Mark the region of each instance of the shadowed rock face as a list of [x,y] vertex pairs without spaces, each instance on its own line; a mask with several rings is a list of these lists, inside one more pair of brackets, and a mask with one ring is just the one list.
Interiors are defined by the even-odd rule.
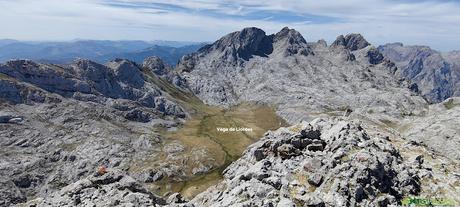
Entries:
[[177,67],[181,71],[191,71],[199,61],[200,58],[204,56],[211,56],[214,58],[213,63],[214,65],[225,66],[240,66],[252,58],[257,56],[262,57],[267,57],[273,53],[280,54],[285,57],[299,53],[303,55],[308,55],[312,53],[305,40],[297,31],[286,27],[276,34],[269,35],[267,36],[264,31],[258,28],[251,27],[235,32],[231,33],[223,37],[212,44],[203,47],[198,52],[187,55],[182,58]]
[[405,46],[400,43],[393,43],[381,46],[378,48],[383,55],[395,63],[399,69],[398,75],[409,80],[417,85],[421,93],[428,101],[436,103],[444,100],[450,97],[460,95],[460,90],[458,86],[460,85],[460,58],[453,52],[443,54],[426,46]]
[[379,64],[383,62],[384,61],[384,57],[383,56],[378,50],[379,49],[373,48],[372,49],[368,51],[367,55],[369,58],[369,63],[374,64]]
[[144,60],[142,66],[144,68],[151,70],[151,71],[159,76],[165,75],[169,73],[172,69],[171,67],[160,58],[156,56],[152,56],[154,57],[149,57]]
[[309,46],[308,46],[306,41],[301,34],[297,31],[296,30],[285,27],[280,32],[276,33],[273,37],[273,46],[277,51],[277,52],[283,54],[281,55],[285,57],[297,54],[300,54],[305,56],[314,54]]
[[147,58],[143,61],[142,67],[150,71],[156,75],[166,80],[170,83],[171,83],[177,87],[182,89],[186,89],[185,79],[179,75],[179,73],[169,65],[160,58],[155,56]]
[[[176,115],[185,116],[183,110],[178,106],[162,97],[162,93],[161,89],[154,85],[146,83],[146,78],[138,65],[131,61],[120,59],[116,59],[104,65],[87,60],[80,59],[69,65],[62,65],[40,64],[27,60],[20,60],[10,61],[5,64],[0,65],[0,72],[11,79],[2,80],[2,84],[8,85],[8,93],[2,94],[4,99],[13,103],[27,103],[32,101],[43,102],[53,94],[57,94],[67,98],[71,98],[104,104],[110,99],[120,99],[132,101],[142,106],[155,109],[159,112],[168,115]],[[51,93],[51,95],[46,96],[44,91]],[[30,83],[32,86],[25,87]]]
[[371,44],[367,42],[361,34],[349,34],[344,37],[343,35],[338,36],[336,40],[331,44],[331,48],[332,47],[342,46],[352,51],[358,50],[366,47],[370,45]]
[[[253,55],[262,56],[266,56],[271,53],[273,49],[271,46],[271,38],[265,35],[264,31],[257,28],[246,28],[241,31],[232,33],[222,38],[216,42],[214,47],[209,49],[224,51],[232,55],[233,60],[236,60],[238,57],[248,61]],[[232,49],[229,51],[225,49],[231,48]]]

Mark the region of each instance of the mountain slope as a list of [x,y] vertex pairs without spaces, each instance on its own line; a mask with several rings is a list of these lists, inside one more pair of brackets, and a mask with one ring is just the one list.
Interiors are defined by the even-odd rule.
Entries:
[[262,30],[255,28],[247,28],[239,32],[232,33],[190,55],[183,57],[177,67],[182,73],[192,91],[206,103],[214,105],[223,105],[230,106],[242,102],[258,102],[276,105],[278,112],[283,118],[293,123],[314,113],[322,113],[334,111],[342,111],[347,108],[360,113],[376,112],[398,117],[405,114],[418,113],[424,108],[425,101],[409,90],[408,83],[396,81],[393,75],[395,68],[392,63],[382,58],[380,53],[359,35],[354,34],[347,36],[349,41],[338,39],[334,44],[328,47],[321,43],[313,44],[307,44],[304,38],[297,31],[286,28],[275,34],[267,36]]
[[[80,59],[68,65],[59,65],[39,63],[28,60],[13,60],[0,65],[0,153],[0,207],[25,202],[36,197],[45,197],[76,181],[80,184],[71,185],[83,187],[75,192],[85,191],[91,197],[91,191],[99,187],[110,188],[110,192],[123,195],[127,189],[111,178],[105,183],[90,186],[84,178],[94,173],[99,166],[104,166],[111,171],[116,170],[133,178],[147,189],[156,193],[181,192],[190,197],[202,191],[220,179],[219,172],[232,161],[238,158],[245,148],[268,130],[283,126],[283,120],[278,118],[270,107],[245,105],[231,109],[225,109],[205,105],[184,87],[182,78],[166,63],[158,57],[149,57],[140,65],[126,59],[116,59],[104,65],[92,61]],[[231,133],[226,136],[216,133],[215,127],[251,127],[252,132],[243,132]],[[143,195],[138,195],[143,201],[152,197],[149,191]],[[99,202],[106,200],[109,195],[102,193],[108,191],[98,191],[101,195]],[[135,186],[130,192],[135,198],[139,189]],[[56,199],[67,199],[66,195],[62,197],[56,195]],[[132,203],[129,199],[122,202]],[[260,122],[263,118],[269,121]]]
[[141,159],[148,155],[157,155],[162,153],[162,143],[166,139],[154,131],[159,128],[166,130],[178,126],[188,114],[167,91],[163,90],[163,85],[153,83],[148,80],[156,75],[128,60],[117,59],[104,66],[87,60],[78,60],[69,65],[59,65],[41,64],[26,60],[11,61],[0,65],[0,84],[1,88],[0,99],[0,145],[2,149],[0,153],[1,160],[0,169],[0,205],[5,206],[26,201],[37,196],[44,196],[93,173],[98,166],[104,165],[109,168],[129,169],[133,161]]
[[450,97],[460,95],[460,58],[456,52],[452,52],[443,54],[426,46],[405,46],[400,43],[394,43],[381,46],[378,48],[381,53],[392,61],[395,62],[399,69],[398,74],[400,77],[405,78],[417,84],[418,88],[423,96],[430,102],[437,103],[442,101]]

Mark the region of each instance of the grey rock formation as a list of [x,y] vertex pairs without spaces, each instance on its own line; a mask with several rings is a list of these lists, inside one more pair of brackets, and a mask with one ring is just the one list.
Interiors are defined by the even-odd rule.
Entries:
[[256,56],[265,57],[273,53],[285,56],[296,54],[308,55],[312,53],[305,40],[300,33],[292,29],[286,27],[276,34],[270,35],[267,36],[264,31],[258,28],[250,27],[252,28],[246,28],[241,31],[231,33],[225,36],[213,43],[202,48],[197,52],[183,57],[179,63],[177,68],[182,71],[190,71],[194,69],[195,65],[200,63],[200,59],[204,56],[211,56],[213,59],[211,63],[216,66],[229,67],[235,67],[240,66],[250,59]]
[[[358,123],[339,120],[331,120],[317,119],[309,123],[304,123],[288,128],[283,128],[269,133],[259,141],[249,147],[241,158],[230,165],[224,172],[224,180],[219,184],[194,198],[191,202],[197,206],[386,206],[390,204],[397,205],[404,196],[417,195],[420,191],[420,181],[415,169],[403,161],[397,149],[383,137],[370,137]],[[324,146],[315,150],[308,149],[317,142]],[[307,144],[301,145],[293,144],[301,140]],[[319,134],[319,137],[312,137],[305,134]]]
[[352,51],[362,49],[370,45],[361,34],[349,34],[345,36],[342,35],[338,36],[336,40],[331,44],[331,47],[336,47],[341,46]]
[[280,32],[276,33],[273,37],[273,43],[274,52],[282,54],[285,57],[298,54],[303,56],[314,55],[313,51],[311,49],[308,45],[306,41],[298,31],[284,27]]
[[378,49],[383,55],[395,63],[399,69],[398,74],[401,78],[405,78],[415,83],[423,96],[430,102],[437,103],[442,101],[450,97],[460,95],[460,64],[459,66],[460,58],[455,52],[447,53],[442,53],[425,46],[405,46],[401,43],[394,43],[381,46]]
[[[301,119],[311,120],[314,113],[318,114],[333,111],[342,111],[349,108],[358,113],[364,113],[368,111],[386,114],[397,117],[407,113],[419,114],[423,109],[424,100],[409,90],[409,83],[397,80],[394,76],[395,68],[389,61],[382,59],[381,54],[359,35],[354,34],[344,37],[344,44],[336,43],[330,47],[326,47],[316,44],[308,45],[298,32],[285,28],[274,35],[265,36],[265,38],[273,37],[272,53],[262,55],[254,50],[243,50],[247,52],[254,52],[251,56],[226,51],[241,47],[241,34],[245,34],[244,39],[250,38],[246,35],[252,34],[252,41],[246,41],[254,44],[262,41],[264,34],[255,28],[249,28],[239,32],[230,34],[210,45],[182,59],[178,66],[190,89],[207,104],[230,106],[244,102],[264,103],[276,106],[279,115],[290,122],[295,123]],[[259,48],[254,46],[250,48]]]
[[[3,85],[10,85],[6,87],[11,89],[1,97],[13,103],[20,103],[38,100],[38,102],[44,102],[46,98],[41,90],[60,95],[66,98],[72,98],[80,100],[96,102],[102,104],[108,103],[110,99],[121,99],[134,102],[142,106],[153,109],[158,113],[185,117],[185,113],[179,106],[164,98],[161,89],[157,86],[146,82],[147,77],[142,73],[141,68],[134,63],[127,60],[117,59],[108,63],[107,66],[86,60],[76,60],[74,64],[67,66],[40,64],[27,60],[21,60],[9,61],[5,64],[0,65],[0,71],[6,78],[1,79]],[[151,120],[152,116],[140,111],[129,111],[125,117],[135,117],[138,115],[147,116],[138,120]],[[32,89],[18,89],[22,83],[32,84]],[[37,98],[30,97],[29,93],[24,93],[24,91],[34,90],[32,96]]]
[[[104,66],[87,60],[78,60],[70,65],[59,65],[41,64],[26,60],[16,60],[0,65],[0,143],[1,148],[0,175],[0,205],[5,206],[26,201],[35,197],[43,197],[56,191],[91,174],[101,165],[105,165],[111,169],[126,171],[133,167],[133,163],[143,159],[147,156],[155,156],[161,154],[163,149],[162,144],[165,140],[156,130],[174,128],[180,125],[187,114],[172,96],[163,88],[174,87],[156,75],[130,61],[117,59]],[[170,158],[156,161],[181,169]],[[157,170],[162,168],[154,165],[145,167],[146,170]],[[172,171],[168,176],[175,177],[179,171]],[[162,179],[157,176],[150,179]],[[151,182],[148,178],[142,182]]]
[[172,69],[173,68],[166,63],[160,58],[156,56],[151,56],[153,57],[149,57],[144,60],[142,66],[149,69],[154,73],[159,76],[162,76],[168,74]]
[[382,54],[380,53],[378,49],[374,48],[370,49],[367,53],[368,58],[369,56],[369,63],[374,64],[379,64],[383,62],[384,58]]
[[29,201],[23,206],[105,206],[142,206],[142,207],[163,205],[167,202],[161,198],[153,194],[146,189],[132,178],[128,176],[121,171],[115,170],[110,170],[103,175],[95,174],[87,177],[69,185],[56,192],[49,195],[44,198],[40,198]]
[[460,153],[458,149],[460,149],[460,131],[458,127],[460,124],[460,98],[454,97],[446,100],[438,104],[429,105],[429,110],[425,116],[408,116],[403,122],[403,126],[401,131],[406,138],[424,144],[438,153],[456,160],[460,160]]
[[166,80],[179,88],[187,90],[187,89],[184,78],[180,76],[178,72],[160,58],[155,56],[153,56],[145,59],[142,65],[142,67],[148,70],[149,70],[158,76]]

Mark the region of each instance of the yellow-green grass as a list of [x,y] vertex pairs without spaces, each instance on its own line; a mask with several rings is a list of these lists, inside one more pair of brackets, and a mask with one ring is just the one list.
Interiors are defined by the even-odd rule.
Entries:
[[[148,80],[158,86],[169,94],[171,98],[181,105],[185,110],[191,113],[191,117],[176,131],[171,132],[159,129],[155,132],[166,138],[165,145],[174,142],[179,142],[185,147],[184,151],[180,153],[181,156],[191,158],[196,151],[203,150],[206,152],[206,156],[202,158],[204,160],[189,159],[184,163],[179,163],[184,165],[186,176],[183,181],[177,181],[179,178],[169,178],[163,179],[148,186],[150,189],[158,194],[162,195],[168,192],[180,192],[187,198],[191,198],[215,184],[222,178],[222,171],[233,161],[239,158],[246,148],[263,136],[266,131],[275,129],[287,125],[285,121],[277,116],[273,107],[248,103],[241,104],[230,108],[224,108],[206,105],[199,99],[191,93],[173,86],[166,81],[153,75],[149,71],[144,71]],[[157,156],[147,157],[143,160],[133,163],[131,170],[137,171],[156,166],[160,163],[169,160],[165,152]],[[208,173],[195,175],[191,172],[198,164],[202,164],[213,167]],[[245,132],[219,132],[217,128],[232,128],[251,128],[253,131]]]
[[443,103],[444,107],[448,110],[449,110],[459,105],[457,104],[455,104],[453,99],[449,99],[449,100]]
[[[204,175],[192,176],[192,170],[197,163],[191,162],[186,164],[186,173],[190,176],[189,180],[182,182],[177,182],[163,183],[164,188],[160,190],[161,194],[167,191],[178,191],[183,193],[186,197],[190,198],[214,184],[220,179],[222,170],[233,161],[237,159],[249,145],[255,142],[268,130],[272,130],[287,125],[284,121],[277,116],[273,109],[267,106],[259,106],[248,104],[244,104],[228,109],[219,109],[209,106],[201,106],[210,109],[197,114],[187,121],[182,128],[175,132],[164,132],[162,133],[167,139],[180,141],[185,147],[184,155],[191,155],[193,151],[203,149],[207,152],[208,156],[215,161],[211,164],[215,167],[212,171]],[[227,128],[236,127],[252,128],[253,132],[221,132],[217,131],[217,127]]]

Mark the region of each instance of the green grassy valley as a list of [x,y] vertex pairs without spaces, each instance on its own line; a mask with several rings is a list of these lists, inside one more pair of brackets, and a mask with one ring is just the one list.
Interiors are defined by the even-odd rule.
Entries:
[[[173,178],[167,178],[151,184],[149,187],[152,191],[161,195],[168,192],[181,192],[185,197],[190,198],[203,191],[220,180],[222,171],[232,162],[241,156],[244,150],[251,144],[257,141],[263,134],[269,130],[274,130],[287,125],[285,121],[277,116],[273,107],[265,105],[257,105],[250,103],[246,103],[236,106],[228,108],[224,108],[206,105],[191,93],[179,89],[164,80],[157,77],[146,71],[145,71],[149,80],[165,91],[186,110],[190,112],[191,117],[176,131],[167,131],[163,129],[159,129],[155,132],[166,138],[164,145],[175,143],[179,143],[184,146],[184,150],[179,155],[189,158],[184,164],[183,158],[176,161],[178,165],[185,165],[185,171],[186,177],[179,181]],[[155,165],[160,160],[167,159],[167,153],[159,157],[153,157],[138,163],[133,164],[135,170],[142,170],[142,166]],[[242,127],[252,129],[252,131],[219,132],[216,128],[232,128],[230,127],[238,128]],[[206,173],[193,173],[193,169],[200,165],[212,166],[210,171]],[[204,152],[205,156],[196,155]]]

